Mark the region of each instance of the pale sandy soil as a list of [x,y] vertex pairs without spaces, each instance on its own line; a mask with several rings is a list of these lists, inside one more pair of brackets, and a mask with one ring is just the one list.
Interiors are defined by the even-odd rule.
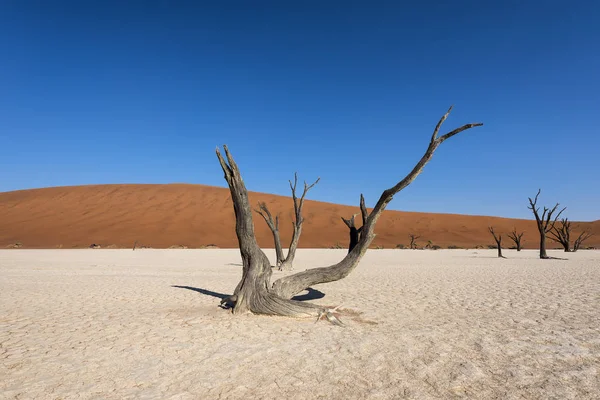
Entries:
[[[436,251],[370,250],[358,268],[345,280],[316,287],[326,295],[314,301],[326,305],[340,305],[360,313],[344,316],[345,329],[323,322],[260,316],[235,316],[217,307],[219,298],[177,285],[229,295],[240,277],[239,252],[233,250],[0,250],[0,398],[7,399],[317,399],[420,399],[451,398],[488,399],[600,399],[600,251],[583,251],[566,255],[570,260],[537,260],[535,251],[506,251],[507,260],[495,259],[493,250],[442,250]],[[344,250],[298,250],[297,268],[325,265],[341,259]]]

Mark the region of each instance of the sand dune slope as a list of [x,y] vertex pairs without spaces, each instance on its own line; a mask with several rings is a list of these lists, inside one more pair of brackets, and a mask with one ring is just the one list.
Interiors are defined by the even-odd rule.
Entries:
[[[212,244],[226,248],[237,246],[234,228],[234,216],[228,189],[196,185],[174,184],[170,185],[99,185],[49,188],[0,193],[0,248],[20,242],[25,248],[88,247],[91,243],[128,248],[136,241],[141,245],[159,248],[181,245],[194,248]],[[421,234],[420,244],[425,245],[429,239],[435,244],[445,247],[452,245],[471,248],[491,244],[493,240],[487,231],[487,226],[493,224],[498,232],[507,232],[514,227],[525,232],[524,242],[527,247],[538,246],[533,221],[490,217],[386,211],[377,226],[377,237],[373,245],[392,248],[399,244],[409,244],[408,233]],[[347,229],[339,218],[358,212],[358,208],[308,200],[305,204],[305,221],[300,247],[309,248],[329,247],[338,243],[345,247],[347,243]],[[274,213],[281,213],[281,233],[284,244],[289,243],[291,234],[292,208],[291,198],[258,193],[250,193],[251,202],[265,201]],[[265,223],[258,217],[254,221],[260,245],[272,247],[272,237]],[[593,231],[597,234],[588,241],[586,245],[600,246],[600,220],[592,223],[580,223],[580,227]],[[505,238],[506,247],[510,242]]]

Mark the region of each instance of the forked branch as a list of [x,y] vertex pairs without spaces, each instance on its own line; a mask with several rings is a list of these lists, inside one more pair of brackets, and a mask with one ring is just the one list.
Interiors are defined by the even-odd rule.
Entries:
[[276,252],[276,266],[280,266],[284,262],[285,258],[284,259],[281,243],[279,231],[279,215],[276,215],[274,220],[272,215],[265,202],[259,202],[258,205],[259,208],[255,210],[265,221],[267,225],[270,229],[274,238],[274,244]]

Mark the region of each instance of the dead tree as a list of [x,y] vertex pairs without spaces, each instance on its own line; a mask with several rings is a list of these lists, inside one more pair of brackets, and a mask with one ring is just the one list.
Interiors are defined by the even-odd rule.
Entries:
[[348,252],[351,252],[358,243],[363,227],[364,227],[368,217],[368,212],[365,203],[364,197],[361,193],[360,202],[360,207],[362,219],[362,226],[359,228],[356,227],[355,222],[355,217],[359,214],[353,214],[350,219],[341,218],[346,225],[349,229],[349,247]]
[[309,316],[325,318],[334,323],[340,323],[335,314],[336,310],[305,302],[290,300],[293,296],[314,285],[340,280],[353,271],[361,260],[375,236],[374,229],[381,214],[395,195],[409,185],[422,171],[425,165],[429,162],[438,146],[449,138],[461,132],[484,124],[478,123],[466,124],[442,136],[438,136],[439,129],[450,113],[452,106],[436,125],[425,153],[408,175],[392,187],[384,190],[372,211],[368,214],[357,244],[340,262],[331,266],[311,269],[283,277],[271,283],[272,270],[268,258],[259,247],[255,236],[252,212],[248,199],[247,191],[239,169],[227,147],[223,146],[225,159],[217,147],[216,153],[231,193],[236,221],[236,230],[243,266],[241,279],[232,295],[223,299],[222,304],[226,303],[230,305],[234,314],[250,312],[262,314],[298,317]]
[[488,227],[489,232],[491,233],[496,243],[498,252],[498,257],[501,258],[507,258],[502,255],[502,245],[501,247],[502,236],[501,234],[497,235],[496,234],[493,228],[492,226]]
[[416,249],[417,247],[416,240],[420,238],[421,237],[420,235],[418,236],[414,234],[409,234],[410,241],[410,245],[409,245],[411,249]]
[[568,221],[568,218],[564,218],[560,220],[560,225],[556,225],[549,231],[550,239],[561,244],[563,247],[565,252],[571,252],[570,245],[571,223],[571,221]]
[[254,210],[261,215],[273,233],[276,251],[277,265],[280,270],[291,270],[295,256],[302,230],[302,225],[304,221],[302,214],[302,209],[307,192],[319,182],[320,178],[310,185],[304,182],[304,190],[299,200],[296,194],[297,184],[297,173],[294,174],[294,183],[289,181],[294,207],[294,211],[295,219],[292,223],[293,227],[293,233],[286,258],[284,258],[279,233],[279,216],[276,216],[274,222],[271,214],[265,202],[259,203],[259,209]]
[[573,249],[572,251],[575,252],[578,250],[585,240],[586,240],[594,234],[584,231],[575,239]]
[[527,208],[531,209],[534,215],[540,236],[540,259],[546,259],[551,258],[547,255],[546,248],[546,236],[548,232],[552,231],[557,220],[562,213],[567,207],[563,208],[552,220],[552,215],[560,204],[558,202],[551,210],[543,206],[543,212],[541,216],[539,214],[539,207],[537,207],[537,202],[541,189],[539,189],[534,199],[528,198],[531,205]]
[[515,243],[517,251],[521,251],[522,247],[521,243],[522,237],[524,234],[524,232],[518,233],[517,232],[515,227],[512,232],[508,233],[507,236]]

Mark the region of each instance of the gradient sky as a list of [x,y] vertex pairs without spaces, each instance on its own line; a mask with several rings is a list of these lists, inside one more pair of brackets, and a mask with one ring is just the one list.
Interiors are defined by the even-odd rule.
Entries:
[[288,179],[298,170],[301,179],[321,179],[308,198],[356,206],[362,191],[371,207],[383,190],[401,180],[423,154],[436,122],[452,103],[456,107],[444,126],[444,132],[469,122],[484,122],[486,126],[465,132],[444,143],[419,178],[392,201],[389,209],[531,218],[526,199],[541,189],[540,204],[568,206],[566,215],[575,220],[600,220],[600,142],[597,121],[600,111],[600,1],[526,1],[223,1],[219,2],[83,1],[5,1],[0,1],[0,191],[40,187],[106,183],[192,183],[227,186],[214,153],[216,145],[227,144],[240,165],[248,190],[289,195]]

